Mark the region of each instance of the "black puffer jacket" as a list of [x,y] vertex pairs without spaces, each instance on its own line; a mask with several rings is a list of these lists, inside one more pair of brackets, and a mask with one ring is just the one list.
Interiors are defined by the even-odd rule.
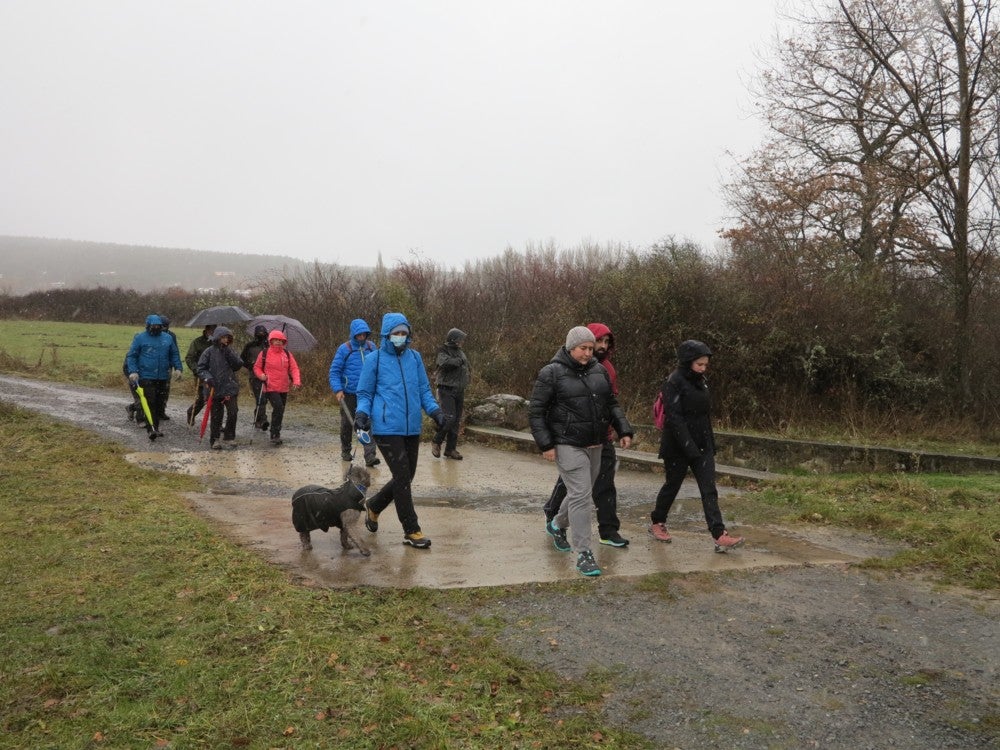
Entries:
[[709,347],[700,341],[687,340],[678,347],[678,366],[667,378],[661,387],[665,414],[665,424],[661,437],[659,457],[663,459],[680,457],[697,458],[702,455],[715,455],[714,435],[711,424],[711,404],[707,381],[704,375],[696,373],[690,368],[693,361],[703,356],[712,356]]
[[559,444],[583,447],[601,444],[607,441],[609,425],[613,426],[619,437],[632,436],[633,431],[613,393],[607,371],[594,358],[584,366],[577,363],[563,346],[551,361],[540,370],[529,403],[528,416],[531,432],[540,450],[544,452]]

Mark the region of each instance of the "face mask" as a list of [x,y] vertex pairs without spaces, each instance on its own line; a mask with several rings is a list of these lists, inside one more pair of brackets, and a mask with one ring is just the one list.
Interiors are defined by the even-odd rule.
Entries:
[[407,336],[404,334],[400,335],[393,335],[389,336],[389,339],[392,344],[398,348],[403,346],[406,344]]

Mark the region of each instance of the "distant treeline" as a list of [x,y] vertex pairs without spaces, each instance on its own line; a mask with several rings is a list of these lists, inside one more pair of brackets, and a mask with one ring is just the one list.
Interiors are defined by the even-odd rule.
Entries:
[[961,430],[994,440],[1000,419],[1000,308],[996,269],[985,275],[974,296],[972,401],[956,393],[948,287],[918,273],[861,273],[835,255],[812,264],[744,252],[711,258],[690,244],[667,241],[644,251],[603,246],[564,252],[536,248],[470,264],[456,273],[422,260],[364,273],[335,266],[319,266],[265,282],[258,297],[239,300],[178,292],[142,294],[127,290],[60,290],[21,296],[0,296],[0,317],[141,324],[148,312],[168,314],[179,327],[205,305],[238,303],[253,314],[279,313],[300,319],[322,343],[304,358],[314,372],[323,373],[310,384],[320,392],[326,388],[326,368],[337,346],[347,338],[350,319],[364,317],[377,333],[384,312],[405,312],[415,329],[415,345],[432,368],[434,353],[452,326],[467,331],[466,349],[474,368],[473,396],[507,392],[528,396],[537,369],[553,356],[571,326],[601,320],[613,329],[623,402],[635,422],[650,422],[649,408],[660,382],[673,365],[676,345],[687,337],[704,340],[715,352],[709,376],[721,425],[772,430],[828,424],[867,433],[899,429]]

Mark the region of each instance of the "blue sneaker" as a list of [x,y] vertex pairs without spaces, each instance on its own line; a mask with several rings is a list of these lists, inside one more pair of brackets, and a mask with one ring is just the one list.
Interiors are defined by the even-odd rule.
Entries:
[[556,549],[560,551],[570,551],[571,547],[566,536],[566,531],[555,526],[553,519],[546,524],[546,530],[549,535],[553,537],[553,543]]
[[579,553],[576,567],[581,574],[585,576],[597,576],[601,575],[601,571],[597,564],[592,552],[589,550],[585,550]]

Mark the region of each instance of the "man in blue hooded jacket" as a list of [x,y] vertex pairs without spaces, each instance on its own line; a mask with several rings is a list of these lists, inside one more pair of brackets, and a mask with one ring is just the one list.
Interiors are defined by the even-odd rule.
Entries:
[[417,352],[409,348],[411,340],[411,328],[405,316],[397,311],[384,314],[381,330],[382,342],[378,350],[366,358],[358,382],[355,427],[366,432],[370,431],[393,477],[366,503],[365,527],[373,533],[377,531],[379,514],[391,503],[395,503],[397,515],[404,531],[404,543],[419,549],[430,548],[431,540],[422,533],[413,503],[411,483],[417,467],[423,411],[440,427],[446,423],[446,418],[433,396],[423,360]]
[[[358,382],[364,362],[377,347],[370,339],[371,330],[366,322],[361,318],[350,321],[350,338],[339,346],[331,363],[328,376],[330,387],[341,407],[341,424],[340,437],[343,461],[352,461],[352,444],[354,436],[353,415],[357,409],[357,390]],[[381,463],[376,454],[376,446],[370,442],[363,446],[366,465],[370,467]]]
[[159,424],[169,384],[170,368],[182,373],[183,367],[175,337],[165,334],[162,319],[157,315],[150,315],[146,318],[144,331],[136,334],[126,356],[125,365],[128,372],[128,378],[132,385],[141,387],[149,408],[153,422],[147,426],[150,441],[163,436],[159,429]]

